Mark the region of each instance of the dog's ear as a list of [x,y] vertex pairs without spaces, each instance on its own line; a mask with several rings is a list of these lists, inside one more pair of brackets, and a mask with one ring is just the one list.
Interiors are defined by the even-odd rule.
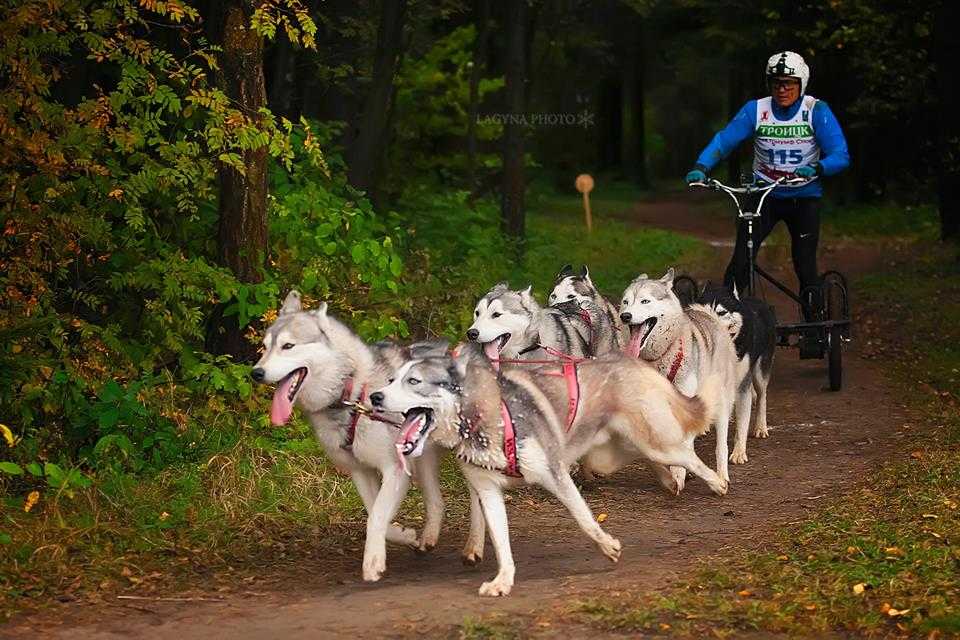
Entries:
[[556,278],[558,281],[573,274],[573,269],[571,264],[566,264],[561,267],[559,272],[557,273]]
[[649,277],[647,273],[640,273],[634,280],[634,282],[636,282],[649,279]]
[[587,265],[583,265],[581,269],[581,273],[580,274],[583,279],[588,283],[592,284],[592,281],[590,277],[589,269]]
[[328,307],[327,302],[320,302],[316,309],[310,311],[310,313],[316,320],[321,330],[325,332],[329,329],[329,319],[327,315]]
[[663,277],[659,280],[668,286],[672,286],[675,276],[675,271],[673,267],[670,267]]
[[528,304],[534,302],[532,294],[532,285],[530,285],[525,289],[524,289],[519,292],[521,300],[524,304]]
[[298,291],[292,289],[286,296],[280,309],[278,315],[282,316],[299,312],[302,310],[302,306],[301,297]]
[[737,287],[736,282],[734,282],[732,292],[735,299],[739,301],[740,300],[740,296]]
[[490,290],[487,295],[497,296],[509,291],[509,283],[505,281],[501,281],[494,285]]
[[457,349],[452,357],[454,367],[458,380],[461,381],[466,377],[467,370],[470,360],[470,356],[465,349]]
[[408,348],[411,359],[421,359],[431,357],[440,357],[446,355],[449,350],[449,341],[445,339],[438,339],[434,340],[422,341],[411,344]]

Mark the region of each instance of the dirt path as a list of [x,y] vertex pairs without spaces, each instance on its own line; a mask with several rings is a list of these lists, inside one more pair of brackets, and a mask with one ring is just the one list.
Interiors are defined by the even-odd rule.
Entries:
[[[615,566],[603,558],[556,502],[531,489],[514,493],[510,501],[511,535],[517,568],[516,587],[511,598],[486,600],[475,595],[480,583],[495,574],[495,558],[488,542],[486,561],[474,569],[461,566],[458,553],[466,531],[447,528],[435,553],[423,557],[395,548],[389,553],[389,575],[379,584],[367,585],[359,580],[360,554],[355,552],[292,569],[263,569],[271,577],[258,586],[221,592],[190,592],[191,602],[128,600],[89,607],[66,605],[60,610],[0,628],[0,637],[95,638],[132,637],[190,639],[197,638],[369,638],[446,635],[466,618],[494,612],[528,614],[588,596],[595,588],[658,588],[699,559],[733,545],[762,546],[766,533],[779,524],[802,520],[826,498],[850,486],[896,446],[897,429],[909,418],[873,364],[858,357],[856,341],[845,359],[845,389],[838,393],[825,392],[826,369],[823,361],[799,361],[795,351],[779,350],[771,389],[770,410],[771,438],[748,442],[749,464],[731,467],[733,485],[727,497],[715,498],[701,481],[691,479],[680,498],[666,495],[649,472],[639,466],[628,468],[584,493],[595,513],[609,514],[604,527],[624,544],[623,559]],[[698,217],[704,209],[682,198],[671,201],[640,204],[627,216],[640,223],[698,233],[720,245],[728,221]],[[820,268],[841,267],[849,273],[868,272],[882,256],[870,247],[832,245],[828,237]],[[772,248],[764,260],[769,265],[790,263],[786,248]],[[709,436],[697,445],[702,459],[713,465],[713,439]],[[730,251],[718,245],[718,261]]]

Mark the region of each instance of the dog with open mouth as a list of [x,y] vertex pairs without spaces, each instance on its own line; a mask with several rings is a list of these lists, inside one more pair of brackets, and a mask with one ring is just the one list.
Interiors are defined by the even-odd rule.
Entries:
[[[420,487],[424,496],[426,515],[422,538],[415,531],[391,523],[410,485],[410,477],[397,463],[395,452],[396,426],[380,420],[391,421],[391,416],[380,416],[376,421],[356,406],[365,402],[370,391],[385,385],[394,372],[407,358],[447,352],[447,343],[423,343],[406,348],[388,343],[367,344],[345,325],[328,315],[326,302],[311,310],[303,310],[300,295],[292,290],[286,297],[276,320],[267,328],[263,340],[263,353],[250,374],[256,382],[276,385],[270,412],[271,422],[278,426],[288,422],[296,405],[306,416],[325,452],[337,468],[349,474],[368,513],[362,573],[365,581],[378,581],[386,570],[386,541],[423,550],[436,546],[444,511],[444,503],[439,486],[439,448],[425,445],[411,468],[411,475]],[[482,558],[483,533],[480,521],[480,542],[471,537],[464,552],[465,562],[474,563]],[[478,498],[472,493],[470,501],[480,520]],[[401,417],[397,414],[392,419],[398,425]]]
[[620,555],[620,543],[600,527],[570,476],[570,467],[585,456],[601,473],[611,473],[641,456],[652,462],[660,480],[674,492],[679,490],[667,466],[679,465],[704,479],[717,495],[725,494],[728,484],[698,458],[693,447],[694,438],[710,427],[720,385],[717,378],[704,379],[699,398],[684,397],[647,362],[619,357],[592,359],[579,364],[583,407],[570,426],[562,418],[567,405],[565,381],[548,373],[555,365],[506,365],[495,371],[482,345],[466,344],[456,354],[412,359],[400,368],[389,384],[369,396],[374,408],[405,415],[397,445],[398,455],[414,459],[424,453],[430,441],[454,451],[469,485],[478,494],[499,564],[497,576],[480,587],[480,596],[507,596],[513,587],[515,573],[502,489],[531,484],[541,486],[558,498],[605,556],[616,563]]
[[523,290],[511,290],[507,283],[500,282],[478,301],[474,311],[474,322],[466,333],[467,340],[482,345],[484,352],[494,365],[500,359],[521,359],[536,360],[550,357],[548,350],[554,350],[575,357],[588,356],[589,346],[575,326],[565,314],[555,309],[541,307],[534,298],[529,287]]
[[[673,288],[675,270],[671,267],[663,277],[655,280],[642,273],[626,289],[621,300],[620,311],[621,320],[630,327],[630,339],[625,350],[626,357],[644,360],[652,364],[685,395],[692,397],[699,394],[701,384],[710,377],[717,376],[721,382],[721,390],[716,400],[718,404],[715,411],[717,473],[726,481],[730,480],[728,466],[728,429],[738,384],[735,371],[737,360],[734,346],[727,329],[713,310],[706,306],[694,304],[684,309]],[[685,478],[685,469],[671,469],[678,483],[682,488]]]

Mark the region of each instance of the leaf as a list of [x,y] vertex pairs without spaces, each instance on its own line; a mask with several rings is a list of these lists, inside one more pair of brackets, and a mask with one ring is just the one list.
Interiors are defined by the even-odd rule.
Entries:
[[597,515],[596,519],[598,523],[602,523],[608,518],[608,514],[604,513],[601,513]]
[[43,477],[43,470],[40,464],[36,462],[32,462],[26,465],[26,470],[32,475],[36,477]]
[[12,544],[12,538],[9,534],[4,532],[0,532],[0,544],[7,545]]
[[23,474],[23,469],[17,464],[9,461],[0,462],[0,472],[6,473],[10,475],[18,475],[18,476]]
[[38,491],[31,491],[28,495],[25,501],[24,506],[24,512],[29,513],[31,510],[37,503],[39,501],[40,495]]
[[3,424],[0,424],[0,434],[7,443],[8,447],[12,447],[16,444],[17,440],[14,435],[10,428]]
[[855,595],[859,595],[863,594],[865,590],[867,585],[864,583],[858,583],[852,586],[852,590]]
[[66,475],[61,467],[53,463],[47,461],[44,465],[44,472],[50,485],[56,488],[62,488],[66,480]]

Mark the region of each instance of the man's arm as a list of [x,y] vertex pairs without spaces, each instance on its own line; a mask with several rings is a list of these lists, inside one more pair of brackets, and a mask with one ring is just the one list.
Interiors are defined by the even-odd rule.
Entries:
[[850,161],[847,143],[839,123],[827,104],[822,101],[818,100],[813,110],[813,121],[816,141],[821,150],[821,157],[819,163],[819,169],[822,175],[829,176],[839,173],[849,167]]
[[745,140],[753,136],[756,124],[756,100],[751,100],[745,104],[724,129],[717,133],[697,159],[696,167],[708,172],[718,164],[741,143]]

